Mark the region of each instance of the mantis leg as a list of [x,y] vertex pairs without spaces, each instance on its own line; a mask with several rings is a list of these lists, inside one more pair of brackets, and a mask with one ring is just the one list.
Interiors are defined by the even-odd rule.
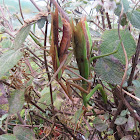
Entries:
[[70,80],[77,81],[77,80],[81,80],[81,78],[69,78],[71,79],[67,79],[66,82],[67,87],[67,91],[69,94],[70,96],[70,86],[73,85],[71,86],[75,87],[81,91],[87,94],[86,98],[84,99],[83,100],[85,107],[87,104],[87,103],[93,95],[97,90],[101,90],[100,91],[102,95],[103,100],[106,104],[107,100],[107,97],[105,92],[101,84],[97,84],[91,91],[92,92],[88,92],[90,91],[91,83],[89,83],[88,90],[86,90],[82,87],[74,83],[70,82]]
[[[91,84],[88,80],[87,84],[88,84],[87,90],[83,87],[79,86],[79,85],[72,82],[70,80],[76,81],[79,80],[84,80],[80,77],[76,78],[71,78],[66,80],[66,83],[68,92],[70,92],[70,86],[73,85],[71,86],[75,87],[81,91],[81,93],[83,100],[84,105],[86,108],[87,102],[86,97],[90,91],[91,87]],[[83,85],[82,84],[82,86],[83,86]],[[85,94],[82,94],[83,93]]]
[[90,62],[91,62],[95,59],[97,59],[107,56],[117,53],[118,49],[114,51],[113,52],[102,55],[98,56],[95,56],[90,58]]
[[91,83],[89,83],[88,90],[86,90],[82,87],[77,84],[71,82],[70,80],[77,81],[82,80],[82,79],[78,77],[79,78],[71,78],[66,80],[66,87],[60,79],[58,82],[65,92],[72,102],[73,102],[73,101],[70,90],[70,86],[72,85],[74,87],[87,94],[86,99],[85,97],[85,101],[83,98],[84,104],[86,107],[87,103],[93,95],[97,90],[101,90],[100,91],[102,95],[103,100],[106,104],[107,100],[107,97],[105,92],[101,84],[97,84],[91,91],[90,93],[89,93],[91,85]]
[[86,102],[90,101],[89,100],[95,92],[99,89],[102,95],[102,97],[105,103],[107,102],[107,97],[105,92],[101,84],[97,84],[92,90],[86,97]]
[[58,82],[64,91],[72,102],[73,102],[73,100],[70,94],[67,89],[67,88],[60,79]]
[[88,90],[86,90],[77,84],[71,82],[70,80],[74,81],[78,81],[83,79],[79,77],[77,78],[70,78],[66,80],[66,84],[65,86],[61,80],[58,80],[58,82],[64,91],[72,102],[73,102],[73,100],[71,94],[70,95],[71,91],[70,93],[71,89],[70,86],[73,85],[71,86],[75,87],[81,91],[86,93],[87,95],[89,93],[90,87],[91,84],[89,82],[89,85]]
[[[71,85],[75,87],[81,91],[85,92],[87,95],[89,92],[89,91],[84,89],[84,88],[80,86],[77,84],[70,82],[70,80],[75,81],[83,80],[79,77],[77,78],[70,78],[66,80],[66,83],[68,91],[70,91],[70,87]],[[87,88],[90,89],[90,88],[91,87]],[[91,85],[90,83],[89,86]]]

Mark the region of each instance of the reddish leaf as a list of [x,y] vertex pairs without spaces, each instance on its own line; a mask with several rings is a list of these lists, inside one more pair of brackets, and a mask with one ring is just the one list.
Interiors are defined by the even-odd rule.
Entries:
[[85,38],[86,46],[87,50],[86,48],[87,52],[87,57],[89,60],[90,54],[90,45],[89,38],[87,33],[86,24],[85,26],[86,18],[82,18],[81,21],[81,27],[83,31]]
[[[58,11],[56,8],[55,13],[52,13],[52,21],[51,25],[53,26],[51,26],[52,38],[51,42],[50,55],[51,55],[53,64],[54,72],[56,72],[58,68],[60,65],[60,64],[66,57],[68,53],[67,50],[68,52],[68,47],[70,46],[71,32],[70,23],[69,23],[64,19],[62,19],[63,23],[63,36],[59,47],[58,43],[59,45],[58,40]],[[60,72],[57,77],[57,79],[60,79],[61,75],[61,72]]]
[[60,63],[62,62],[65,57],[68,53],[69,52],[67,52],[70,45],[71,34],[71,30],[70,23],[66,22],[68,21],[64,19],[62,19],[63,23],[63,35],[60,45],[59,57]]
[[56,7],[55,13],[50,14],[52,15],[52,19],[51,23],[52,27],[51,25],[52,36],[52,40],[54,43],[54,44],[57,48],[58,51],[58,10]]
[[52,38],[51,42],[50,55],[51,55],[53,64],[54,72],[56,72],[56,70],[57,70],[59,66],[58,65],[58,11],[56,8],[55,13],[52,13],[52,19],[51,26]]

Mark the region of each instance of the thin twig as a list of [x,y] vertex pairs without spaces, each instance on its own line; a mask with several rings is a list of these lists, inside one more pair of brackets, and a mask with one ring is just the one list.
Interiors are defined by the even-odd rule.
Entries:
[[[46,23],[45,32],[44,45],[44,59],[46,71],[48,76],[48,79],[50,82],[51,78],[48,67],[48,63],[46,57],[46,52],[45,48],[46,50],[47,38],[47,31],[48,25],[48,21],[46,18]],[[49,87],[50,85],[50,91],[51,103],[52,109],[54,114],[53,100],[52,90],[52,86],[50,83]]]
[[[123,89],[122,90],[123,92],[134,99],[138,101],[140,101],[140,98],[137,97],[128,92]],[[119,86],[117,87],[121,89],[121,87]]]
[[134,121],[136,133],[137,138],[135,139],[139,140],[139,137],[137,125],[137,122],[134,118]]
[[140,123],[140,117],[137,113],[135,110],[134,112],[134,110],[130,105],[124,97],[123,104],[124,102],[124,104],[128,109],[132,116],[133,117]]
[[123,105],[123,101],[121,100],[119,103],[118,108],[117,106],[117,111],[116,111],[112,120],[110,124],[110,128],[113,128],[114,127],[114,123],[117,117],[120,113],[122,110]]
[[19,3],[20,13],[23,20],[24,22],[24,17],[22,11],[20,0],[18,0]]
[[[72,134],[71,130],[74,131],[73,129],[69,128],[61,122],[60,122],[59,118],[56,116],[56,118],[60,124],[56,123],[55,124],[56,126],[61,128],[62,125],[66,132],[67,131],[76,140],[78,139],[75,136],[74,134]],[[51,121],[46,119],[46,118],[43,117],[41,115],[36,114],[35,112],[33,112],[35,116],[38,116],[40,118],[46,121],[47,122],[53,124],[53,122],[50,121]],[[71,130],[68,129],[71,129]],[[62,124],[60,125],[60,124]],[[79,133],[80,133],[80,132]]]
[[53,76],[47,85],[48,87],[50,85],[53,80],[57,75],[64,65],[67,59],[67,55],[61,63],[59,67],[56,72],[55,72]]
[[121,44],[125,57],[125,62],[126,62],[125,66],[125,70],[122,80],[120,87],[122,92],[122,87],[124,82],[127,75],[128,64],[128,60],[127,55],[123,42],[121,41],[122,39],[121,40],[120,30],[120,26],[121,18],[123,14],[123,6],[122,4],[122,9],[120,14],[118,26],[118,32],[119,38],[121,42]]
[[35,103],[32,101],[29,102],[37,108],[44,113],[46,113],[46,111],[45,111],[41,108]]
[[[35,0],[30,0],[35,7],[36,7],[39,12],[41,12],[41,10],[36,4],[34,1]],[[44,36],[45,34],[42,29],[40,29],[43,34]]]
[[52,2],[53,4],[58,10],[62,17],[68,21],[66,22],[69,22],[69,18],[62,8],[61,8],[55,0],[50,0],[51,4]]
[[104,31],[106,30],[101,27],[96,23],[92,20],[89,21],[92,22],[94,24],[103,31]]
[[0,135],[6,134],[7,133],[0,128]]
[[102,9],[100,9],[101,16],[102,20],[103,29],[105,29],[105,23],[104,20],[105,22],[104,17],[104,13]]
[[9,23],[9,21],[4,17],[6,17],[2,7],[1,6],[0,4],[0,9],[2,16],[1,17],[5,22],[9,28],[12,33],[14,31],[13,28]]
[[140,35],[139,33],[139,37],[137,45],[136,52],[132,60],[132,68],[131,73],[128,80],[128,86],[131,86],[132,85],[132,81],[134,76],[135,70],[137,65],[140,52]]
[[16,89],[16,87],[3,80],[0,80],[0,82],[1,82],[6,85],[14,89]]
[[[8,125],[15,126],[27,127],[32,128],[32,125],[26,125],[20,124],[8,123]],[[40,125],[33,125],[33,127],[40,127]]]
[[109,29],[112,29],[110,20],[109,15],[110,14],[106,13],[107,20]]
[[27,125],[26,124],[20,115],[20,113],[18,111],[17,114],[18,118],[23,125]]
[[56,118],[59,122],[70,135],[76,140],[77,139],[75,135],[67,128],[67,126],[62,123],[56,115]]
[[44,63],[44,61],[42,60],[34,53],[27,47],[26,46],[26,50],[28,50],[31,54],[35,56],[35,58],[37,58],[43,65]]
[[35,7],[36,7],[38,11],[42,11],[41,10],[36,4],[34,1],[35,0],[30,0]]
[[69,67],[65,66],[64,68],[68,70],[82,79],[89,83],[89,81],[80,75],[70,69]]

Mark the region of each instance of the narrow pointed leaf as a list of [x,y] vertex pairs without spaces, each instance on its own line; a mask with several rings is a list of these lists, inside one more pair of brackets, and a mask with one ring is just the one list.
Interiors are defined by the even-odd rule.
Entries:
[[[54,72],[56,72],[59,66],[60,66],[59,58],[59,54],[58,39],[58,9],[56,9],[54,14],[53,12],[52,15],[52,19],[51,26],[52,38],[51,43],[50,54],[52,58]],[[57,78],[60,79],[61,75],[61,70],[58,74]]]
[[51,27],[52,37],[52,41],[57,48],[58,50],[58,10],[56,7],[55,13],[50,14],[52,15]]
[[75,131],[77,127],[78,121],[84,112],[84,110],[82,108],[81,106],[81,108],[77,110],[74,116],[75,122],[75,126],[74,131]]
[[68,48],[70,47],[71,35],[71,29],[69,21],[68,23],[65,19],[61,20],[63,21],[63,35],[60,45],[59,57],[60,63],[64,60],[65,57],[68,53]]
[[27,25],[29,26],[23,26],[18,32],[16,36],[13,44],[12,47],[16,50],[22,47],[22,45],[27,37],[30,31],[31,25]]

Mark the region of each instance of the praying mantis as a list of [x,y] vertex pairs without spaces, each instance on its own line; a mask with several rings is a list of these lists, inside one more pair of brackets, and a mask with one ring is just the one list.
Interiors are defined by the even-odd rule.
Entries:
[[[114,51],[110,53],[99,56],[97,56],[91,57],[91,53],[92,43],[91,37],[88,25],[86,19],[87,18],[82,18],[80,22],[75,26],[74,27],[73,21],[71,25],[72,27],[72,41],[74,53],[77,63],[80,75],[84,78],[79,78],[76,80],[82,80],[82,88],[79,88],[81,90],[81,94],[83,99],[83,103],[86,108],[87,104],[87,103],[94,93],[98,90],[100,90],[101,93],[104,101],[106,104],[107,98],[105,92],[101,84],[97,84],[90,92],[90,82],[87,81],[90,77],[90,66],[91,62],[95,59],[99,59],[99,58],[111,55],[117,52],[118,51],[117,49]],[[76,87],[78,88],[79,87],[75,86]],[[86,78],[87,80],[85,80]]]
[[[117,52],[117,49],[114,51],[110,53],[99,56],[91,57],[91,53],[92,43],[91,37],[88,25],[86,19],[87,18],[82,18],[76,26],[75,26],[73,22],[71,22],[71,26],[66,20],[63,20],[63,36],[60,45],[60,47],[58,47],[58,34],[57,30],[58,26],[58,13],[56,8],[55,14],[52,15],[52,23],[54,27],[52,30],[52,46],[51,51],[54,69],[55,69],[55,73],[57,70],[57,75],[56,79],[57,81],[61,86],[71,100],[72,100],[71,96],[69,92],[70,85],[71,85],[79,89],[81,92],[82,97],[84,106],[87,107],[87,104],[89,100],[92,96],[97,90],[100,90],[101,93],[104,101],[106,104],[107,100],[107,97],[105,92],[101,84],[97,84],[91,91],[91,83],[88,81],[90,77],[90,66],[91,62],[95,59],[99,59],[99,58],[111,55]],[[74,55],[76,59],[80,75],[78,78],[71,78],[67,80],[66,81],[66,86],[62,83],[61,79],[62,73],[64,70],[64,68],[69,69],[68,68],[67,66],[63,66],[63,67],[61,70],[60,68],[61,64],[68,54],[67,53],[68,48],[70,44],[71,35],[72,33],[72,43]],[[72,82],[69,81],[71,80],[75,81],[78,80],[82,80],[82,87]]]

